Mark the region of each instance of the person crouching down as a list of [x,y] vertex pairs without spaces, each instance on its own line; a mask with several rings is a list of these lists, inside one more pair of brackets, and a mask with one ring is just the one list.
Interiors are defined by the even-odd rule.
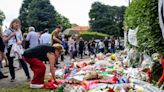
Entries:
[[55,70],[54,65],[57,63],[55,63],[56,58],[58,58],[64,51],[63,46],[59,44],[56,44],[52,46],[42,45],[41,45],[31,48],[30,48],[26,50],[25,51],[23,55],[24,60],[30,65],[30,67],[34,73],[34,75],[30,85],[31,88],[42,88],[44,85],[44,79],[45,75],[46,67],[43,62],[45,61],[49,61],[50,69],[50,71],[53,77],[53,78],[55,82]]

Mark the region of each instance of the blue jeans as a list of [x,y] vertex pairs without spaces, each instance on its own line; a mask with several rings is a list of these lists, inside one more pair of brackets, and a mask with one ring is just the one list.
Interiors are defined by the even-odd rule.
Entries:
[[110,51],[111,53],[115,53],[115,48],[111,47]]
[[102,48],[98,50],[100,51],[98,52],[104,53],[104,48]]

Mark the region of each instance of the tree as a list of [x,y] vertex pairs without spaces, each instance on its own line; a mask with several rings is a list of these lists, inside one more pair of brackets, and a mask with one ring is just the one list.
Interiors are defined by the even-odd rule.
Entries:
[[93,2],[91,9],[89,13],[90,19],[89,24],[90,22],[91,30],[94,31],[104,33],[112,35],[118,35],[123,36],[123,18],[124,12],[126,8],[127,7],[122,6],[122,7],[113,6],[105,5],[99,2],[95,2],[94,4]]
[[63,29],[64,30],[71,27],[71,23],[70,23],[69,19],[64,16],[60,15],[62,14],[57,13],[56,16],[56,24],[58,25],[62,25]]
[[47,28],[51,31],[55,28],[56,24],[55,15],[56,15],[56,11],[55,11],[53,6],[51,5],[49,0],[32,0],[32,3],[30,5],[29,13],[27,17],[28,21],[27,19],[28,24],[30,24],[36,28],[37,28],[37,31],[42,31],[46,28]]
[[19,14],[20,12],[19,18],[21,21],[22,28],[21,26],[21,28],[23,32],[27,31],[27,28],[30,26],[27,22],[27,16],[29,12],[29,7],[32,1],[33,0],[23,0],[23,3],[20,9],[20,10]]
[[119,29],[119,32],[118,30],[119,33],[117,33],[123,37],[124,35],[124,31],[123,26],[124,16],[126,8],[125,6],[120,6],[122,7],[119,7],[117,11],[118,19],[118,25],[117,25]]
[[4,13],[0,10],[0,25],[4,24],[2,23],[5,18],[5,17]]
[[129,28],[136,29],[134,28],[139,27],[139,30],[137,34],[138,46],[136,47],[138,50],[139,51],[143,52],[143,51],[149,54],[150,55],[156,52],[160,52],[164,54],[164,39],[163,41],[161,30],[159,25],[158,10],[158,0],[132,0],[131,4],[130,5],[127,9],[125,15],[124,27],[126,30],[127,32]]
[[78,26],[80,25],[74,23],[70,25],[73,27]]
[[21,19],[22,25],[24,28],[24,29],[29,26],[34,26],[36,29],[36,31],[42,31],[46,28],[47,28],[51,31],[55,28],[56,24],[55,15],[56,17],[56,12],[53,6],[51,5],[49,0],[24,0],[24,3],[23,1],[22,7],[20,11],[20,15],[19,18]]

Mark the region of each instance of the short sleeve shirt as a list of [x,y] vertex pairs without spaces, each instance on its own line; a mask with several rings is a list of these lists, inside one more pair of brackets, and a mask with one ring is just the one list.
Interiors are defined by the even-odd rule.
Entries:
[[[9,38],[8,45],[8,46],[12,45],[19,41],[22,41],[23,40],[22,33],[21,31],[17,31],[16,34],[16,36],[13,36],[10,40]],[[12,35],[12,33],[16,31],[16,30],[9,28],[4,31],[4,36],[8,36]]]
[[54,36],[59,39],[59,35],[57,34],[59,34],[56,30],[52,32],[52,38],[51,36],[52,42],[52,44],[59,43],[53,39],[53,35]]
[[39,34],[33,31],[29,32],[26,38],[26,41],[29,41],[30,45],[29,47],[32,48],[30,47],[34,47],[38,45],[39,43]]

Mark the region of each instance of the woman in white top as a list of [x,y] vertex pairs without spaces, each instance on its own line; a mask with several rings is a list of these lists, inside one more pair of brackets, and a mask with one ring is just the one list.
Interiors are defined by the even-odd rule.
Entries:
[[[14,82],[15,80],[15,72],[13,64],[14,56],[10,56],[11,49],[14,44],[16,44],[21,45],[23,40],[22,33],[20,30],[21,23],[19,19],[15,19],[10,23],[10,27],[4,31],[4,40],[7,44],[8,48],[7,46],[7,52],[6,54],[8,58],[9,64],[9,69],[11,77],[11,82]],[[19,59],[19,60],[26,75],[28,80],[30,80],[30,77],[27,65],[23,60],[24,59]]]
[[70,56],[70,59],[73,59],[73,55],[75,50],[75,45],[74,47],[75,44],[75,42],[72,35],[69,39],[68,43]]

